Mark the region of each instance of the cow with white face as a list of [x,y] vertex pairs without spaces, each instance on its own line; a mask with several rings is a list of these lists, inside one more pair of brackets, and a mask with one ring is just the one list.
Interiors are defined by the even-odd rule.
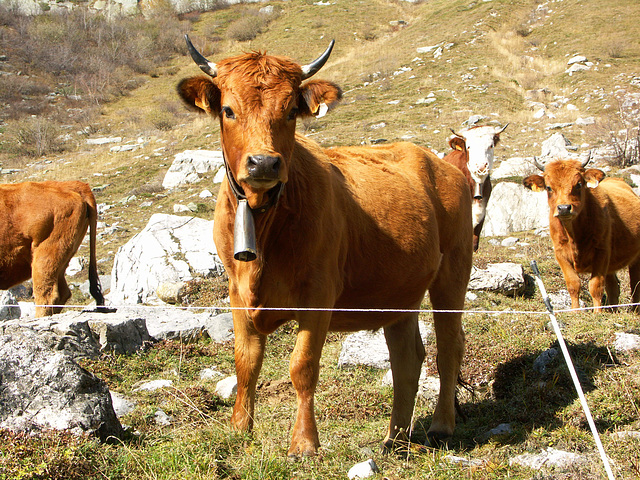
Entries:
[[473,200],[473,225],[474,229],[473,244],[474,252],[478,249],[479,239],[486,213],[487,206],[492,188],[490,174],[493,167],[494,153],[494,148],[499,141],[500,135],[508,125],[500,128],[492,126],[479,126],[473,127],[459,134],[452,130],[454,135],[450,138],[449,143],[453,151],[445,156],[444,160],[458,167],[465,175],[468,181]]

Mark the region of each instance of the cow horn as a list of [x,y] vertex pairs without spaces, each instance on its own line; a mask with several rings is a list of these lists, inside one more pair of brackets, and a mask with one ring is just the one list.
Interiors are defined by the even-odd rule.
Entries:
[[508,123],[506,124],[500,129],[495,132],[496,135],[500,135],[507,127],[510,124]]
[[585,168],[587,166],[591,159],[592,153],[591,149],[586,159],[582,163],[582,167]]
[[450,131],[457,137],[464,139],[465,137],[461,135],[456,132],[451,128],[450,127]]
[[217,67],[215,63],[209,61],[194,47],[187,34],[185,34],[185,38],[188,50],[191,56],[194,61],[200,68],[203,72],[213,77],[217,77]]
[[532,162],[539,170],[544,172],[545,168],[540,162],[539,164],[538,158],[534,156],[533,158],[533,162]]
[[309,64],[302,66],[302,80],[305,80],[309,78],[319,71],[324,65],[328,59],[335,43],[335,40],[331,40],[330,44],[323,54],[321,55],[315,60]]

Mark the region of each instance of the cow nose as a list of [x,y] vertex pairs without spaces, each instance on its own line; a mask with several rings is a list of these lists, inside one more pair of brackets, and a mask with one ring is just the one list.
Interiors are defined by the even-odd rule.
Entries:
[[277,179],[281,164],[281,160],[279,156],[261,155],[252,155],[247,158],[247,166],[248,172],[251,177],[258,178]]
[[559,216],[565,216],[571,214],[571,205],[566,204],[562,204],[557,206],[557,211]]

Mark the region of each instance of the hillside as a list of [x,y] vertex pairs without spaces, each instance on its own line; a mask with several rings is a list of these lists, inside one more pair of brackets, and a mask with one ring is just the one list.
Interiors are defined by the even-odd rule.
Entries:
[[[197,217],[212,218],[215,202],[198,196],[205,187],[216,193],[210,177],[192,187],[167,192],[160,184],[176,153],[189,149],[216,149],[220,147],[217,122],[184,108],[174,90],[180,79],[201,73],[185,51],[184,32],[213,61],[244,51],[262,50],[308,63],[336,39],[333,55],[318,76],[342,85],[344,100],[325,117],[300,123],[297,129],[325,146],[378,143],[408,140],[445,153],[450,129],[460,130],[472,116],[481,116],[480,123],[509,124],[496,149],[496,160],[539,154],[541,142],[560,130],[579,152],[639,138],[640,72],[640,2],[634,0],[431,0],[414,3],[396,0],[285,0],[266,3],[239,4],[213,11],[126,18],[121,26],[78,13],[64,18],[65,31],[50,17],[22,19],[0,10],[0,182],[78,178],[90,183],[102,208],[98,252],[100,276],[109,275],[116,250],[147,224],[152,213],[173,213],[174,204],[197,203]],[[449,449],[414,449],[409,458],[377,453],[393,402],[390,387],[381,387],[383,372],[366,366],[343,370],[336,365],[344,335],[331,333],[324,348],[316,405],[322,448],[320,457],[291,464],[285,457],[297,401],[287,373],[297,327],[288,323],[270,337],[260,383],[255,434],[242,435],[228,429],[231,403],[214,395],[214,384],[199,378],[200,368],[211,367],[233,374],[233,346],[201,339],[193,343],[163,342],[135,355],[106,354],[82,365],[107,381],[110,389],[136,401],[136,409],[122,420],[133,432],[122,444],[102,445],[80,436],[72,441],[56,434],[28,437],[5,433],[0,455],[0,478],[235,479],[345,478],[350,466],[372,456],[382,471],[375,479],[472,478],[598,478],[605,477],[568,374],[559,356],[544,375],[533,370],[535,358],[556,344],[538,292],[531,287],[520,297],[485,291],[468,300],[464,317],[467,345],[462,374],[474,393],[460,392],[465,421],[461,418]],[[622,434],[639,432],[640,355],[611,348],[617,332],[640,333],[639,316],[623,310],[613,314],[560,314],[570,348],[588,385],[588,398],[608,452],[621,479],[640,476],[639,438]],[[566,288],[547,237],[520,231],[514,244],[501,244],[502,239],[483,239],[473,262],[479,266],[506,261],[521,263],[528,273],[531,259],[537,259],[550,292]],[[513,456],[543,451],[551,447],[586,455],[587,463],[541,472],[509,463]],[[423,440],[434,409],[431,400],[417,401],[415,439]],[[218,284],[195,293],[196,305],[213,305],[228,293]],[[136,391],[139,381],[171,377],[176,388],[150,393]],[[639,160],[637,151],[612,160],[610,175]],[[437,376],[433,338],[427,345],[426,373]],[[157,425],[154,415],[160,409],[173,417],[171,425]],[[487,431],[508,422],[512,432],[488,438]],[[627,272],[621,273],[623,300],[629,299]],[[71,304],[90,301],[76,289]],[[47,38],[49,43],[34,47],[33,38]],[[108,46],[105,58],[97,53],[100,46]],[[581,298],[591,303],[585,288]]]

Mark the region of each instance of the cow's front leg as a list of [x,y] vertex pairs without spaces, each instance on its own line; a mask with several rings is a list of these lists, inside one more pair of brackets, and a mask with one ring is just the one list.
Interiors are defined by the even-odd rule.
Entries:
[[593,301],[594,311],[597,312],[601,311],[603,295],[605,290],[605,275],[593,275],[589,281],[588,288]]
[[288,457],[295,458],[301,455],[306,456],[315,455],[320,445],[314,411],[314,396],[319,374],[319,363],[329,324],[329,315],[324,314],[320,316],[314,314],[313,318],[307,318],[299,321],[299,329],[295,346],[290,361],[290,374],[292,382],[297,394],[297,415],[293,430],[291,443],[288,453]]
[[580,309],[579,298],[579,294],[581,285],[581,281],[572,264],[565,259],[556,255],[556,258],[561,268],[563,275],[571,300],[571,309]]
[[266,335],[259,333],[255,328],[245,311],[236,309],[233,313],[235,342],[235,359],[237,382],[237,394],[231,421],[232,426],[242,431],[249,431],[253,428],[256,385],[263,361],[266,341]]

